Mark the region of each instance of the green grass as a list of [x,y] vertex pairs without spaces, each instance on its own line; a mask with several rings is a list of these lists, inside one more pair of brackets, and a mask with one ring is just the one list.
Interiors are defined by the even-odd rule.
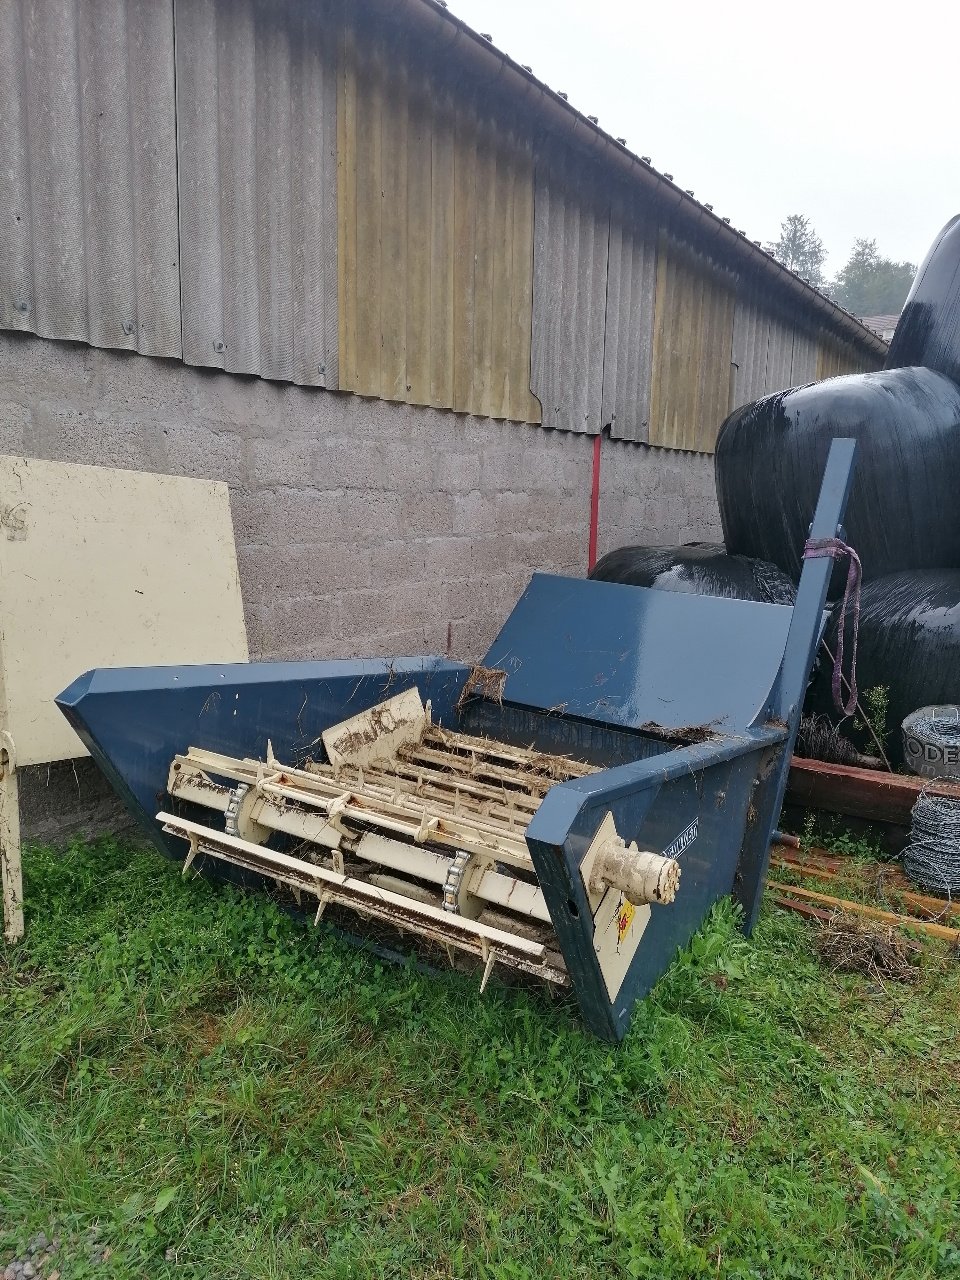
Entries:
[[[807,922],[767,909],[751,943],[740,937],[733,909],[724,903],[636,1014],[632,1033],[619,1051],[588,1038],[569,1005],[529,991],[477,990],[476,979],[391,966],[288,917],[266,899],[180,878],[160,855],[103,844],[27,855],[28,938],[0,962],[0,1266],[36,1230],[58,1225],[62,1277],[350,1277],[822,1277],[848,1280],[960,1275],[960,975],[955,955],[931,945],[918,985],[882,990],[863,979],[825,974],[813,957]],[[113,1252],[94,1267],[83,1234],[95,1223]]]

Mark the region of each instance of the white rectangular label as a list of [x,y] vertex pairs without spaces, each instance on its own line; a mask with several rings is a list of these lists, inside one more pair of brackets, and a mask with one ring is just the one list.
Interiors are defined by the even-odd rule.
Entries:
[[698,818],[696,818],[674,841],[664,852],[664,857],[677,858],[696,840],[698,833]]

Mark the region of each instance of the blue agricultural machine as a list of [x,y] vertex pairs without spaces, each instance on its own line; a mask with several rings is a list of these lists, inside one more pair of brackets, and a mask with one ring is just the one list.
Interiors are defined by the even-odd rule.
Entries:
[[[731,893],[742,906],[748,932],[755,921],[800,712],[820,633],[833,559],[805,558],[794,607],[669,593],[611,583],[537,574],[478,668],[434,657],[94,670],[78,678],[56,701],[142,827],[161,848],[187,865],[254,885],[278,886],[287,901],[339,925],[360,916],[377,942],[415,934],[432,956],[471,957],[486,979],[495,965],[573,989],[587,1027],[610,1042],[624,1037],[635,1002],[647,992],[719,899]],[[823,547],[837,539],[851,484],[855,443],[836,439],[830,451],[809,536]]]

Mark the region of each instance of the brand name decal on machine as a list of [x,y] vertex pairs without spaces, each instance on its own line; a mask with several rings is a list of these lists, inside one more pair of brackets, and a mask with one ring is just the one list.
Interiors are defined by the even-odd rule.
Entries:
[[695,818],[693,822],[684,830],[664,852],[664,857],[677,858],[697,839],[699,818]]

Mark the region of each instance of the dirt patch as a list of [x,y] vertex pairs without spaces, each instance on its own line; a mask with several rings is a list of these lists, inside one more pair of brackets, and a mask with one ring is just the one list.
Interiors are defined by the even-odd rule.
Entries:
[[690,745],[715,740],[720,736],[712,726],[708,724],[667,729],[656,722],[651,721],[640,725],[640,732],[663,741],[674,744]]

